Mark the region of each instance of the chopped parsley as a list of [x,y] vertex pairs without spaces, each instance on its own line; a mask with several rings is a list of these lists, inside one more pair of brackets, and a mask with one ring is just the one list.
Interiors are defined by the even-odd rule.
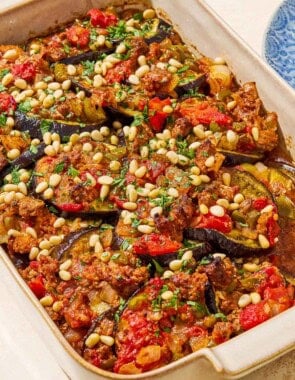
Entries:
[[31,144],[29,150],[32,154],[36,154],[38,151],[38,149],[36,145]]
[[58,173],[60,173],[64,170],[65,162],[63,161],[61,162],[60,162],[56,165],[54,169],[54,173],[60,174]]
[[94,72],[95,63],[96,62],[87,60],[82,62],[83,70],[83,76],[91,76]]
[[14,184],[18,184],[20,181],[20,179],[19,166],[15,166],[17,167],[14,167],[10,174],[11,174],[12,180],[11,182]]
[[79,175],[79,171],[72,166],[71,165],[68,169],[67,174],[72,177],[77,177]]
[[117,25],[108,27],[107,29],[108,33],[108,38],[112,40],[119,40],[123,39],[127,37],[128,33],[126,29],[126,25],[125,21],[121,20],[120,20]]
[[18,110],[22,112],[26,113],[30,111],[32,107],[31,108],[31,104],[29,100],[25,100],[25,101],[20,103],[18,106]]
[[7,68],[8,69],[2,69],[0,72],[0,79],[1,79],[7,74],[11,71]]
[[42,119],[40,125],[40,129],[43,136],[46,132],[49,132],[51,128],[52,122],[48,120],[46,120]]
[[188,70],[189,68],[189,66],[187,65],[183,65],[182,67],[177,70],[177,74],[180,74]]
[[191,159],[193,159],[195,156],[195,151],[193,149],[189,149],[188,146],[188,142],[185,140],[178,139],[176,142],[176,145],[178,149],[178,152],[183,155]]
[[114,316],[115,321],[118,322],[119,322],[121,312],[124,310],[126,303],[126,301],[122,298],[120,298],[120,301],[119,306]]
[[4,126],[6,125],[7,117],[4,113],[1,113],[0,116],[0,126]]

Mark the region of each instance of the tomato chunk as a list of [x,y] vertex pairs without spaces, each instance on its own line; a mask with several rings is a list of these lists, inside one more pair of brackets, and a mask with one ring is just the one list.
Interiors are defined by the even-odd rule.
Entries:
[[19,64],[15,64],[12,69],[12,74],[16,77],[21,78],[25,80],[30,82],[33,81],[36,75],[36,70],[35,65],[31,62],[24,62],[26,63]]
[[16,102],[12,96],[6,93],[0,93],[0,112],[11,112],[15,110],[17,105]]
[[239,318],[241,326],[244,330],[248,330],[258,325],[267,320],[271,317],[270,312],[270,308],[266,301],[262,301],[256,304],[251,304],[247,306],[243,309],[241,310]]
[[151,233],[151,234],[143,236],[136,241],[133,245],[133,249],[134,253],[139,254],[148,254],[152,256],[156,256],[175,252],[182,247],[181,243],[174,241],[168,236],[162,235],[155,233]]
[[71,44],[71,45],[82,48],[86,47],[89,43],[90,39],[90,31],[85,28],[78,25],[75,25],[66,30],[66,34],[67,38]]
[[113,14],[109,12],[104,12],[98,9],[94,8],[87,13],[87,15],[91,17],[90,18],[91,24],[94,26],[98,26],[102,28],[106,28],[113,25],[116,25],[118,21],[118,18]]
[[215,216],[209,213],[201,216],[201,220],[199,224],[195,227],[199,228],[203,228],[214,229],[223,233],[229,233],[232,229],[232,221],[229,215],[225,214],[224,216],[220,217]]
[[28,285],[33,292],[36,296],[39,299],[45,296],[46,292],[46,290],[44,284],[44,279],[42,275],[38,275],[38,276],[30,281],[29,281]]
[[65,204],[58,205],[59,209],[66,212],[77,212],[82,210],[83,209],[83,205],[81,204],[67,203],[63,203]]
[[166,112],[163,112],[163,108],[167,105],[171,105],[171,101],[169,98],[162,100],[160,98],[156,97],[149,101],[149,123],[152,129],[156,132],[161,132],[163,129],[167,119],[168,115]]

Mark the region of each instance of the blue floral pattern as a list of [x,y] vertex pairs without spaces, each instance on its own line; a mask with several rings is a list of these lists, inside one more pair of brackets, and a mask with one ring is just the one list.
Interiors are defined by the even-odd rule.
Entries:
[[294,89],[295,87],[295,0],[285,0],[274,15],[267,32],[265,40],[265,49],[264,54],[267,61]]

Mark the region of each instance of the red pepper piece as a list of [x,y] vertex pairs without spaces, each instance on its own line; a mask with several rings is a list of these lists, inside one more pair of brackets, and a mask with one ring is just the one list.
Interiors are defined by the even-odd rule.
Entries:
[[158,177],[163,174],[165,173],[165,171],[169,164],[165,162],[155,161],[148,160],[144,163],[147,168],[147,172],[145,176],[146,180],[147,180],[152,183],[155,183]]
[[109,199],[115,203],[118,208],[123,209],[123,204],[128,201],[125,199],[120,199],[119,196],[111,195],[110,195]]
[[195,227],[199,228],[203,228],[214,229],[223,233],[229,233],[232,229],[232,221],[229,215],[225,214],[224,216],[220,217],[215,216],[209,213],[201,216],[201,220],[199,224]]
[[270,246],[274,246],[277,238],[280,232],[280,228],[277,222],[276,222],[273,217],[269,218],[266,225],[267,229],[267,235],[270,245]]
[[171,100],[168,98],[163,100],[157,97],[155,97],[149,101],[149,123],[152,129],[156,132],[161,132],[163,129],[167,119],[168,115],[166,112],[163,112],[163,107],[167,105],[171,105]]
[[241,310],[239,318],[240,324],[243,330],[248,330],[258,325],[267,320],[271,317],[270,308],[266,301],[262,301],[256,304],[251,304],[247,306],[243,309]]
[[66,36],[71,45],[82,48],[88,46],[90,39],[90,34],[89,30],[78,25],[75,25],[66,30]]
[[277,288],[266,288],[264,292],[263,297],[265,300],[271,300],[276,301],[279,305],[278,311],[281,312],[287,309],[292,306],[292,299],[290,296],[288,288],[284,287],[285,286],[281,286]]
[[58,208],[63,211],[68,212],[78,212],[82,210],[83,209],[83,205],[81,204],[67,203],[63,203],[65,204],[58,205]]
[[31,62],[28,61],[21,64],[15,64],[12,69],[12,74],[16,77],[21,78],[29,82],[33,81],[36,75],[36,70],[35,65]]
[[113,25],[117,25],[118,19],[114,14],[108,12],[104,12],[98,9],[94,8],[88,11],[87,15],[91,17],[90,18],[91,24],[94,26],[98,26],[102,28],[106,28]]
[[10,112],[15,110],[17,106],[17,104],[13,97],[13,96],[10,95],[6,93],[0,93],[0,112]]
[[107,82],[107,83],[111,84],[116,83],[120,83],[126,80],[131,74],[133,70],[134,66],[134,62],[131,60],[128,60],[117,63],[113,68],[108,70],[106,75],[105,78]]
[[133,249],[134,253],[139,254],[148,254],[152,256],[156,256],[175,252],[182,247],[181,243],[172,240],[169,236],[162,235],[155,233],[153,233],[148,235],[144,235],[137,240],[133,245]]
[[33,292],[36,296],[39,299],[45,296],[46,292],[46,290],[44,284],[44,279],[42,275],[38,275],[38,276],[30,281],[29,281],[28,285]]

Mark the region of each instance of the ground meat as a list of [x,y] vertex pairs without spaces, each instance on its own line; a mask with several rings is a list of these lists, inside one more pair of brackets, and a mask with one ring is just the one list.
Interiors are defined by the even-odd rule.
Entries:
[[99,198],[100,191],[96,188],[95,187],[85,186],[82,184],[78,184],[71,188],[71,197],[75,203],[89,203],[98,198]]
[[221,312],[225,314],[226,315],[238,308],[238,302],[240,298],[243,293],[238,291],[234,291],[230,293],[228,292],[222,291],[218,291],[217,290],[216,295],[218,299],[218,306]]
[[161,88],[171,80],[172,76],[172,74],[166,71],[156,67],[152,70],[142,77],[141,82],[142,87],[148,92],[150,96],[152,96],[159,92]]
[[235,268],[228,258],[223,259],[217,257],[209,264],[203,267],[200,267],[200,271],[205,272],[213,286],[217,289],[225,289],[235,281],[236,276],[236,272]]
[[185,137],[189,134],[193,127],[193,126],[187,118],[183,117],[177,119],[171,133],[173,138],[184,137]]
[[3,147],[0,147],[0,172],[8,163],[8,162],[4,154],[3,153]]
[[64,316],[67,322],[71,328],[90,327],[93,316],[93,312],[90,309],[87,304],[87,296],[82,293],[78,291],[75,294],[74,300],[64,309]]
[[254,82],[250,82],[244,84],[237,92],[232,94],[232,97],[236,100],[237,104],[233,111],[233,115],[234,115],[237,121],[251,121],[255,117],[261,113],[262,103],[258,96],[256,85]]
[[220,344],[228,340],[232,334],[233,332],[233,327],[231,323],[229,322],[217,322],[214,326],[212,334],[212,338],[213,340],[216,344]]
[[181,294],[180,299],[185,299],[189,300],[196,301],[203,303],[205,302],[205,286],[208,280],[208,276],[204,273],[200,273],[196,272],[191,275],[183,272],[179,272],[172,276],[171,280],[176,287],[180,289]]
[[20,136],[0,135],[0,141],[6,151],[8,151],[15,148],[19,149],[21,152],[26,149],[29,144],[29,140],[25,140],[24,138]]
[[183,196],[180,200],[173,205],[167,217],[163,215],[157,216],[155,218],[155,222],[156,226],[160,233],[167,233],[169,230],[169,234],[172,239],[178,241],[182,241],[183,235],[183,229],[189,226],[191,220],[194,214],[195,207],[191,199],[187,196]]
[[38,245],[37,239],[33,238],[31,235],[27,234],[22,234],[20,235],[15,237],[11,237],[8,242],[8,246],[9,250],[12,254],[17,253],[23,254],[27,254],[30,252],[31,248]]
[[18,201],[19,215],[25,218],[34,217],[32,216],[37,216],[45,205],[43,201],[35,198],[29,197],[25,197],[21,199]]
[[258,148],[264,151],[270,151],[277,145],[278,141],[278,135],[276,130],[260,130],[259,133],[259,137],[257,142],[256,143]]
[[[213,172],[217,173],[222,164],[224,160],[224,156],[216,151],[216,146],[212,143],[210,139],[206,139],[200,146],[197,150],[195,156],[195,161],[196,165],[200,168],[201,172],[205,173],[212,172]],[[206,167],[205,163],[208,157],[211,157],[209,156],[214,156],[215,160],[214,165],[210,167]]]
[[209,185],[207,186],[206,190],[203,191],[197,194],[198,203],[207,205],[209,207],[215,204],[216,204],[216,199],[222,198],[227,199],[231,203],[235,194],[235,188],[233,187],[226,186],[222,184],[218,181],[214,181]]

